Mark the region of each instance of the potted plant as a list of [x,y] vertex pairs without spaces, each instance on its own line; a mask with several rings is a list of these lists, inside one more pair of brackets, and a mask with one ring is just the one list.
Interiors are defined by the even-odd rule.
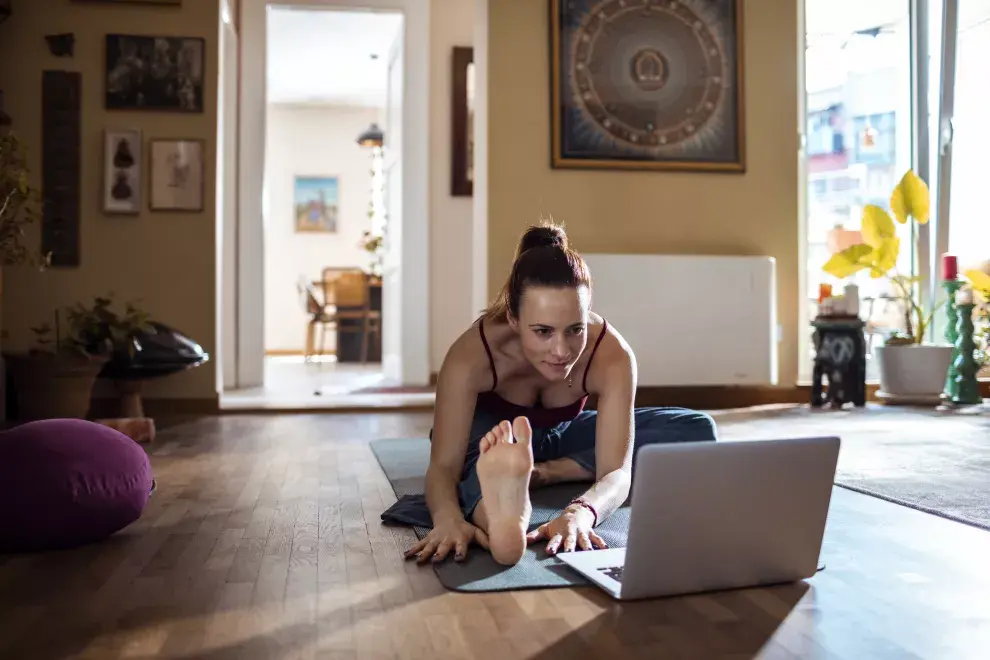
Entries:
[[35,337],[35,346],[24,352],[5,352],[4,356],[17,396],[17,417],[25,421],[58,418],[86,418],[90,408],[93,386],[98,375],[109,358],[110,344],[91,344],[86,338],[94,329],[80,319],[70,318],[66,335],[62,334],[61,315],[56,311],[54,315],[54,329],[48,322],[31,329]]
[[24,244],[24,229],[39,217],[36,207],[40,199],[40,194],[30,186],[26,149],[17,136],[7,127],[1,127],[0,132],[0,266],[31,264],[42,266],[47,265],[47,257],[35,254],[27,249]]
[[[908,170],[894,188],[889,203],[893,217],[882,207],[870,204],[863,208],[861,227],[862,242],[849,246],[832,256],[823,266],[824,271],[841,280],[867,269],[872,278],[885,278],[890,282],[894,296],[904,307],[904,331],[892,333],[883,344],[874,349],[879,368],[881,396],[891,399],[901,398],[939,401],[953,354],[953,345],[927,343],[924,338],[941,303],[926,311],[918,301],[916,290],[918,278],[898,273],[896,268],[901,246],[894,222],[904,224],[911,221],[920,225],[928,222],[930,201],[927,184],[912,170]],[[916,241],[913,247],[915,255],[919,256]]]
[[990,368],[990,260],[977,267],[965,271],[964,276],[973,290],[978,296],[976,308],[974,312],[974,322],[976,350],[976,357],[982,372]]

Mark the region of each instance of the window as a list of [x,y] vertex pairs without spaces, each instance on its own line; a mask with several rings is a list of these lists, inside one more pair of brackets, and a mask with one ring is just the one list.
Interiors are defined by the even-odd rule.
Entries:
[[[890,193],[903,173],[912,166],[911,19],[911,0],[870,0],[869,4],[851,0],[805,0],[806,30],[805,76],[807,190],[805,200],[805,253],[807,257],[802,318],[813,319],[816,314],[819,283],[829,283],[838,289],[844,285],[821,271],[835,247],[845,241],[859,242],[853,233],[860,229],[863,208],[870,203],[889,210]],[[858,285],[863,306],[870,306],[870,300],[890,293],[887,279],[874,279],[864,270],[851,279]],[[913,274],[911,225],[896,225],[902,244],[897,269],[904,274]],[[813,329],[809,326],[803,329],[799,378],[810,379],[813,355],[811,337]],[[868,378],[875,377],[872,359],[868,364]]]

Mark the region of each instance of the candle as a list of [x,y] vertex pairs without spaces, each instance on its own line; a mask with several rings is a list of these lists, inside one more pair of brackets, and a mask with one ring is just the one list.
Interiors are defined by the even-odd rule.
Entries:
[[947,281],[957,279],[958,273],[958,263],[956,255],[943,254],[942,259],[942,279]]
[[955,297],[955,301],[956,305],[970,305],[974,304],[973,290],[967,287],[956,292]]

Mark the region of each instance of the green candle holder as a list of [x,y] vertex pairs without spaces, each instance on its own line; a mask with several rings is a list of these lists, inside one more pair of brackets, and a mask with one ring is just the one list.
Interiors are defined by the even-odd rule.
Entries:
[[956,339],[955,344],[957,354],[953,364],[956,373],[955,378],[956,391],[952,399],[953,404],[967,405],[983,403],[979,390],[979,385],[976,375],[979,369],[975,356],[974,325],[972,319],[974,304],[957,305]]
[[[964,281],[956,279],[941,282],[947,296],[946,307],[946,323],[944,336],[949,344],[955,346],[958,336],[957,326],[958,320],[958,314],[955,299],[956,292],[964,285]],[[948,369],[944,389],[945,396],[952,401],[958,394],[956,379],[957,374],[955,362],[959,355],[959,350],[954,348],[952,360]]]

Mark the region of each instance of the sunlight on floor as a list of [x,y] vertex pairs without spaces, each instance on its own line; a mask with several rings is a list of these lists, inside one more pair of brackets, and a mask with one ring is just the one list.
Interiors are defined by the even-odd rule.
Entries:
[[226,391],[221,398],[221,408],[226,409],[308,409],[370,407],[418,407],[433,405],[435,398],[433,388],[403,387],[386,379],[380,363],[358,364],[350,363],[338,364],[333,356],[304,361],[302,356],[267,356],[265,360],[265,387]]

